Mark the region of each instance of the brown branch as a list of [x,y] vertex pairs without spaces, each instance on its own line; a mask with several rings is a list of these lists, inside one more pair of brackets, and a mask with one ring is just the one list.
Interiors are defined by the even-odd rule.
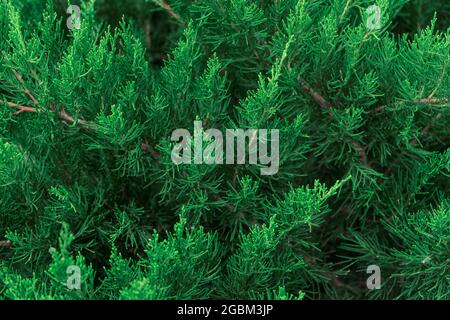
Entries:
[[64,107],[60,110],[62,111],[57,112],[58,117],[59,117],[65,121],[72,124],[76,122],[75,121],[71,116],[67,114],[64,108]]
[[[304,90],[309,93],[316,103],[322,107],[322,108],[327,109],[331,106],[329,102],[320,94],[311,87],[303,78],[299,78],[300,82],[301,83]],[[368,158],[366,152],[367,146],[363,147],[358,141],[353,141],[352,144],[355,147],[359,150],[359,156],[361,160],[361,162],[367,165],[369,165]],[[331,116],[331,112],[327,113]]]
[[[82,127],[87,130],[95,128],[95,124],[91,122],[80,119],[76,120],[65,111],[64,107],[59,111],[56,110],[52,102],[50,110],[62,120],[70,124],[78,124]],[[18,115],[25,112],[37,112],[41,109],[44,110],[43,108],[37,107],[22,106],[12,102],[5,102],[0,99],[0,104],[6,103],[10,107],[19,110],[13,114]],[[24,91],[30,98],[36,106],[40,103],[33,95],[24,83],[22,75],[18,73],[14,68],[12,70],[17,80],[22,84]],[[156,151],[146,142],[141,145],[141,149],[145,152],[150,152],[152,156],[157,160],[161,155]],[[166,5],[170,8],[171,10],[170,6]]]
[[[66,112],[63,107],[60,112],[56,110],[52,104],[51,111],[59,117],[62,120],[70,124],[78,124],[85,129],[88,130],[95,128],[95,124],[91,122],[80,119],[76,120]],[[5,102],[10,107],[19,110],[13,114],[17,115],[26,112],[31,112],[35,113],[42,109],[41,108],[37,108],[19,105],[11,102]],[[151,145],[150,146],[146,140],[145,142],[141,144],[141,149],[145,152],[149,152],[153,158],[158,159],[160,158],[161,154],[154,149]],[[0,104],[4,104],[4,101],[0,100]]]
[[3,240],[5,241],[0,241],[0,248],[11,248],[12,244],[13,243],[9,240]]
[[[79,120],[75,121],[71,116],[67,114],[63,107],[61,111],[56,111],[52,104],[51,108],[54,113],[61,119],[71,124],[78,123],[83,127],[87,129],[92,128],[91,124],[83,120]],[[29,96],[35,106],[39,105],[39,102],[25,85],[22,75],[12,68],[12,71],[17,79],[21,84],[25,93]],[[24,112],[38,112],[40,108],[31,107],[18,105],[12,102],[6,102],[9,107],[14,108],[18,110],[15,114],[17,115]],[[4,103],[1,99],[0,103]]]
[[0,99],[0,104],[2,104],[6,103],[9,107],[14,108],[18,110],[15,114],[19,114],[23,112],[35,112],[39,111],[35,108],[33,107],[22,106],[11,102],[5,102],[1,100]]
[[318,104],[323,108],[329,108],[330,105],[329,104],[323,96],[313,89],[310,86],[303,78],[299,78],[300,83],[301,83],[304,90],[304,91],[309,93],[315,101]]
[[75,119],[71,116],[65,111],[64,107],[59,111],[58,111],[52,106],[53,112],[62,120],[70,124],[75,124],[80,125],[83,129],[88,130],[95,129],[96,127],[95,123],[88,121],[80,119]]
[[161,154],[157,151],[150,145],[148,144],[147,140],[144,140],[144,143],[141,144],[141,150],[145,152],[149,152],[154,159],[158,160],[161,156]]
[[34,97],[30,91],[26,86],[23,80],[23,79],[22,75],[18,73],[15,69],[12,69],[13,72],[16,78],[21,84],[25,93],[28,95],[35,105],[39,104],[38,100]]
[[[51,111],[57,115],[60,119],[70,124],[78,124],[85,129],[89,130],[95,127],[96,126],[92,123],[84,120],[76,120],[65,111],[63,107],[61,111],[57,111],[53,106]],[[32,107],[19,105],[15,103],[11,102],[7,102],[0,100],[0,104],[4,104],[6,103],[9,107],[17,109],[18,111],[13,114],[18,115],[27,112],[34,113],[38,112],[41,110],[45,110],[44,108],[38,107]]]
[[349,7],[351,0],[347,0],[347,2],[343,11],[340,17],[340,20],[341,22],[344,17]]
[[177,13],[175,13],[171,6],[168,4],[163,0],[153,0],[153,2],[165,9],[168,13],[178,21],[179,21],[185,28],[187,24],[186,23]]
[[361,160],[364,164],[368,164],[368,158],[366,152],[367,147],[368,146],[364,147],[359,143],[360,142],[354,141],[351,143],[358,149],[360,158]]
[[449,99],[447,98],[426,98],[422,99],[418,99],[410,101],[406,100],[392,103],[380,106],[375,108],[375,112],[381,112],[385,110],[385,108],[395,106],[401,106],[407,103],[411,103],[417,105],[432,105],[436,104],[445,103],[449,101]]

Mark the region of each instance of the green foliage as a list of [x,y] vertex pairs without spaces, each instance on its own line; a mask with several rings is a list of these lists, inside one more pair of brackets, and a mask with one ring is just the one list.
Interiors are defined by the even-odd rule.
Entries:
[[[173,0],[81,1],[81,28],[70,30],[66,25],[67,0],[0,0],[0,299],[326,299],[449,299],[450,181],[450,45],[448,1],[290,0]],[[279,172],[263,177],[260,165],[176,164],[171,160],[173,130],[183,128],[193,133],[193,121],[201,120],[205,129],[279,129]],[[374,264],[381,268],[381,290],[366,288],[367,267]],[[369,28],[374,18],[366,9],[375,3],[380,9],[380,28]],[[70,287],[79,270],[80,289]]]
[[[0,271],[1,276],[4,288],[4,296],[9,299],[49,299],[53,300],[68,299],[88,299],[93,298],[94,290],[94,272],[92,267],[86,265],[85,259],[79,252],[75,257],[71,255],[69,248],[75,237],[70,232],[67,225],[63,225],[59,240],[60,251],[59,252],[52,246],[47,254],[51,256],[51,262],[46,271],[41,271],[37,274],[33,272],[32,277],[25,277],[5,268]],[[80,269],[81,278],[79,290],[70,290],[67,284],[68,280],[68,271],[70,266],[75,266]]]
[[[179,222],[175,224],[173,234],[168,233],[167,238],[161,241],[156,231],[146,246],[145,257],[138,262],[139,270],[134,280],[121,290],[120,298],[125,299],[204,299],[210,297],[214,282],[218,277],[221,247],[217,240],[217,235],[210,233],[205,233],[202,227],[198,227],[188,230],[186,224],[186,220],[182,214]],[[110,272],[106,279],[112,286],[117,287],[118,282],[113,278],[114,274]],[[111,268],[118,268],[116,264],[111,264]]]

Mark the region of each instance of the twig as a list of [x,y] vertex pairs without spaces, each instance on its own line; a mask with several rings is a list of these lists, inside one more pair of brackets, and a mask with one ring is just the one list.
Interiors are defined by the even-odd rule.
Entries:
[[164,1],[162,0],[153,0],[153,2],[165,9],[168,13],[178,21],[179,21],[185,28],[187,24],[186,23],[177,13],[175,13],[171,6]]
[[[56,109],[52,108],[52,112],[56,114],[60,119],[70,124],[78,124],[84,128],[86,129],[90,129],[95,125],[85,120],[74,120],[73,117],[68,114],[67,113],[64,109],[63,107],[61,111],[56,111]],[[18,111],[13,114],[18,115],[27,112],[34,113],[38,112],[41,110],[45,110],[44,108],[36,107],[32,107],[19,105],[12,102],[5,102],[1,100],[0,99],[0,104],[2,104],[6,103],[9,107],[17,109]]]
[[[301,83],[304,90],[309,93],[316,103],[322,107],[322,108],[327,109],[331,106],[329,102],[320,94],[311,87],[303,78],[299,78],[300,82]],[[357,141],[353,141],[352,144],[355,147],[359,150],[359,156],[361,160],[361,162],[369,166],[368,162],[368,158],[366,152],[367,147],[368,146],[364,147]],[[331,112],[327,113],[331,116]]]
[[347,2],[343,11],[340,17],[340,20],[341,22],[346,13],[349,7],[351,0],[347,0]]
[[152,146],[148,144],[147,140],[144,140],[144,143],[141,144],[141,150],[145,152],[149,152],[154,159],[158,160],[161,156],[161,154],[155,150]]
[[13,243],[9,240],[2,240],[4,241],[0,241],[0,248],[11,248],[12,244]]
[[[23,112],[35,112],[39,111],[35,108],[31,107],[23,106],[10,102],[6,102],[6,103],[9,107],[14,108],[18,110],[15,114],[19,114]],[[0,99],[0,104],[4,104],[5,102],[1,100]]]
[[381,112],[385,110],[385,108],[395,106],[401,106],[407,103],[411,103],[417,105],[431,105],[448,102],[450,100],[447,98],[426,98],[422,99],[418,99],[410,101],[406,100],[392,103],[380,106],[375,108],[375,112]]
[[23,88],[25,93],[28,95],[35,105],[39,104],[38,100],[34,97],[30,91],[26,86],[23,80],[23,79],[22,75],[18,73],[15,69],[12,69],[13,72],[16,78],[21,84]]
[[351,143],[358,149],[361,160],[364,164],[368,164],[368,158],[366,152],[367,147],[368,146],[364,147],[359,143],[360,142],[354,141]]
[[[75,121],[71,116],[67,114],[63,107],[61,111],[56,111],[52,104],[51,108],[54,113],[61,119],[73,125],[75,122],[88,129],[92,127],[88,122],[83,120],[79,120]],[[22,75],[12,68],[12,71],[17,79],[21,84],[25,93],[29,96],[35,106],[39,105],[39,102],[25,85]],[[15,114],[16,115],[20,114],[24,112],[38,112],[40,108],[31,107],[18,105],[12,102],[6,102],[8,106],[14,108],[18,110]],[[1,99],[0,103],[4,103]]]
[[[70,124],[78,124],[84,129],[88,130],[93,129],[96,127],[94,123],[80,119],[76,120],[66,112],[63,107],[60,112],[56,110],[52,104],[51,111],[59,117],[62,120]],[[5,103],[10,107],[19,110],[13,114],[17,115],[26,112],[30,112],[34,113],[39,112],[40,109],[45,110],[42,108],[38,108],[23,106],[10,102]],[[152,146],[146,142],[142,143],[141,148],[144,152],[148,152],[156,159],[160,158],[161,154],[155,150]],[[0,104],[4,104],[4,101],[0,100]]]
[[[16,70],[12,69],[13,72],[17,80],[22,84],[24,91],[30,98],[37,107],[22,106],[12,102],[5,102],[0,99],[0,105],[5,103],[10,107],[19,110],[13,114],[18,115],[25,112],[30,112],[35,113],[41,110],[45,110],[44,108],[38,107],[39,102],[33,95],[24,83],[22,75],[17,72]],[[80,119],[76,120],[65,111],[64,107],[59,111],[56,110],[53,103],[52,103],[50,108],[52,112],[58,116],[62,120],[70,124],[77,124],[87,130],[92,129],[96,127],[94,123]],[[141,145],[141,148],[144,152],[149,151],[154,158],[158,159],[161,155],[156,151],[146,142]]]
[[56,113],[58,117],[68,123],[73,124],[78,124],[85,129],[87,129],[87,130],[92,128],[96,126],[92,123],[81,119],[76,120],[65,111],[64,107],[62,107],[61,111],[56,111],[56,110],[52,104],[52,109],[54,113]]
[[327,108],[329,107],[329,103],[325,100],[325,98],[309,86],[309,85],[303,78],[299,78],[300,82],[301,83],[304,90],[309,93],[316,102],[317,103],[323,108]]

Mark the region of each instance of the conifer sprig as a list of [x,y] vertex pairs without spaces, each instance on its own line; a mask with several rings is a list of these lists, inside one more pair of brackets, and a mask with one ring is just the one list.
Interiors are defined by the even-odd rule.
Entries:
[[[273,0],[110,0],[82,1],[80,28],[68,23],[67,0],[0,0],[0,299],[448,299],[450,196],[450,98],[448,1],[424,1],[353,0]],[[173,132],[183,129],[191,135],[192,153],[200,139],[203,151],[214,145],[214,132],[262,130],[279,133],[277,174],[261,176],[262,162],[252,163],[245,152],[245,163],[176,163],[172,157],[179,141],[172,141]],[[243,140],[246,153],[258,137],[250,135]],[[268,149],[277,144],[272,140],[260,144]]]

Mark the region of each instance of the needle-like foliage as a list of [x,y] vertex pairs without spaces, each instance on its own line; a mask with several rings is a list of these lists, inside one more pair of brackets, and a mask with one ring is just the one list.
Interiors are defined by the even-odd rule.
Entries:
[[[68,2],[57,0],[0,0],[0,299],[361,299],[449,299],[450,181],[450,38],[449,1],[393,0],[181,0],[73,1],[80,6],[80,27],[74,27],[76,12],[67,16]],[[176,164],[172,159],[172,131],[183,128],[194,133],[194,121],[201,121],[204,129],[279,129],[279,169],[274,175],[261,175],[261,164]],[[368,288],[368,266],[379,267],[381,288]]]

